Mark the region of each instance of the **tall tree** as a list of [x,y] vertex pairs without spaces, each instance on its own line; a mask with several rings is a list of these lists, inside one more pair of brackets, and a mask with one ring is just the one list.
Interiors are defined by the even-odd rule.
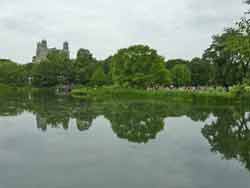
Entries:
[[90,80],[93,73],[95,69],[96,63],[97,62],[90,51],[86,49],[79,49],[77,53],[77,57],[75,61],[76,80],[79,83],[83,84],[87,84]]
[[209,85],[213,84],[214,80],[214,68],[213,64],[211,64],[203,59],[196,57],[197,58],[193,58],[188,65],[191,72],[191,78],[193,87],[194,86],[202,86]]
[[178,64],[174,66],[171,70],[173,82],[176,87],[177,85],[177,87],[190,85],[191,81],[191,73],[187,65],[182,64]]
[[231,30],[226,30],[225,32],[220,35],[217,35],[213,37],[213,41],[209,48],[204,52],[203,58],[207,61],[212,64],[214,64],[215,70],[215,83],[218,85],[228,86],[230,85],[237,84],[239,80],[243,80],[239,64],[241,63],[237,60],[237,59],[232,52],[234,50],[228,45],[228,41],[229,41],[238,34],[235,31],[230,29]]
[[98,65],[96,69],[91,78],[91,84],[94,85],[99,86],[103,85],[107,83],[107,78],[105,73],[104,72],[102,65],[100,65],[102,64]]
[[154,77],[159,72],[168,74],[162,70],[165,70],[164,62],[164,58],[158,55],[156,50],[152,49],[148,46],[140,45],[136,45],[128,48],[119,50],[117,54],[112,57],[112,64],[111,69],[112,79],[114,83],[124,87],[139,87],[143,88],[150,87],[155,84],[159,84],[158,80]]

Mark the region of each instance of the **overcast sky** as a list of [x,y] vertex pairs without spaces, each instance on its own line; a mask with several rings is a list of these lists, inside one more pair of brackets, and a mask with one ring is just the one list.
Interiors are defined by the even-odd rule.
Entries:
[[226,27],[230,26],[242,16],[244,11],[247,9],[241,0],[87,0],[23,0],[0,0],[0,58],[9,58],[18,62],[23,63],[31,61],[32,57],[35,52],[36,42],[42,39],[47,39],[49,47],[54,47],[61,48],[63,41],[66,40],[70,43],[71,54],[73,58],[78,48],[87,48],[99,59],[103,59],[117,51],[117,49],[126,47],[135,44],[146,44],[158,50],[159,54],[164,55],[166,59],[175,58],[185,58],[189,59],[195,56],[201,56],[202,52],[210,44],[212,35],[221,32]]

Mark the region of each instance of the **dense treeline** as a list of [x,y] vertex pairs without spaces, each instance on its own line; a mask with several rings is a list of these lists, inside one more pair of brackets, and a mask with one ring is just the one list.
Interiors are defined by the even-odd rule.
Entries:
[[195,57],[191,61],[179,59],[170,60],[166,60],[153,49],[145,45],[135,45],[127,48],[121,49],[115,54],[104,60],[98,61],[88,49],[80,49],[77,54],[76,58],[72,60],[67,57],[67,55],[55,50],[49,54],[46,60],[37,64],[33,64],[19,65],[9,60],[0,60],[0,82],[5,84],[22,85],[31,84],[36,87],[49,87],[64,84],[76,84],[90,86],[115,85],[122,87],[145,88],[156,88],[170,86],[180,87],[185,86],[222,86],[227,88],[233,85],[243,84],[250,81],[250,20],[247,13],[234,27],[227,29],[222,33],[213,37],[212,43],[204,53],[201,58]]
[[9,84],[20,85],[27,84],[27,79],[28,75],[27,70],[25,67],[27,66],[19,65],[9,60],[1,59],[0,60],[0,83]]

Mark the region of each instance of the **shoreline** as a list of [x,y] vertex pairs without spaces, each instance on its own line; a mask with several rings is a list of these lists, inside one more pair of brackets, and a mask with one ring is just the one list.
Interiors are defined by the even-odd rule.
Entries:
[[207,90],[193,90],[171,89],[161,89],[149,90],[129,88],[124,88],[112,86],[100,87],[93,87],[75,86],[70,92],[66,93],[56,93],[56,87],[38,88],[27,86],[15,86],[0,84],[0,94],[8,92],[22,91],[24,92],[26,91],[38,93],[48,91],[53,93],[57,96],[65,95],[76,99],[85,100],[101,101],[117,99],[134,100],[157,100],[163,102],[167,100],[169,101],[184,102],[199,102],[210,104],[222,104],[224,103],[233,104],[250,103],[249,99],[250,97],[238,97],[233,95],[232,92],[228,92],[220,90],[211,89]]
[[185,91],[173,89],[171,90],[167,89],[153,90],[148,90],[138,89],[126,88],[104,87],[95,88],[79,87],[81,88],[76,88],[71,91],[70,95],[74,98],[83,99],[88,100],[86,99],[95,100],[103,100],[115,98],[115,99],[119,98],[134,99],[142,99],[149,100],[147,99],[163,100],[161,101],[167,100],[178,101],[182,102],[187,101],[198,101],[202,100],[203,102],[210,103],[225,103],[223,102],[232,103],[241,103],[246,98],[239,98],[234,96],[229,92],[220,92],[215,90],[213,91]]

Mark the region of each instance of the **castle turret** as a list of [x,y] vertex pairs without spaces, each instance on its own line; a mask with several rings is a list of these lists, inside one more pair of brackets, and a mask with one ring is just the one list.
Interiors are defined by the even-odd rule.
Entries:
[[67,41],[63,43],[63,50],[68,51],[69,49],[69,45]]
[[42,40],[41,43],[42,48],[48,49],[47,48],[47,41],[46,40]]
[[70,57],[69,46],[69,44],[66,40],[63,44],[63,51],[67,54],[68,58]]

